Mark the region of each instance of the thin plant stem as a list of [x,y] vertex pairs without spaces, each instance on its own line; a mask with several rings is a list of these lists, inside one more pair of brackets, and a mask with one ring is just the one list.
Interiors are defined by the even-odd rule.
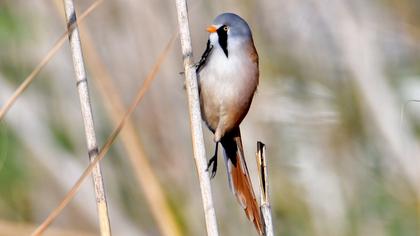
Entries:
[[260,194],[261,204],[260,208],[262,215],[264,219],[265,227],[265,236],[272,236],[274,235],[272,219],[271,208],[269,198],[269,186],[267,166],[266,157],[266,148],[265,144],[261,142],[257,142],[257,151],[256,156],[259,173],[260,185]]
[[[88,82],[83,57],[79,33],[77,24],[72,24],[77,18],[73,0],[63,0],[65,8],[65,12],[69,33],[69,39],[74,68],[76,76],[76,84],[79,96],[84,126],[89,159],[91,161],[98,155],[98,148],[91,106],[90,97],[88,89]],[[92,172],[92,177],[94,186],[101,236],[111,236],[111,231],[106,194],[104,187],[100,164],[98,163],[94,168]]]
[[180,37],[185,72],[186,88],[188,99],[191,132],[194,158],[198,174],[205,217],[207,231],[207,235],[214,236],[218,235],[217,221],[213,202],[209,175],[206,169],[207,162],[206,160],[200,108],[196,71],[193,62],[193,56],[189,26],[187,6],[186,0],[176,0]]

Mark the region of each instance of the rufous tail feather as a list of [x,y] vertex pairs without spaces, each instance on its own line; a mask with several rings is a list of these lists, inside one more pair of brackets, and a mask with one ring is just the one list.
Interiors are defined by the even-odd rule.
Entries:
[[259,234],[260,235],[264,235],[264,222],[260,212],[259,204],[256,200],[251,181],[245,160],[239,128],[236,128],[221,139],[221,143],[225,151],[225,159],[227,167],[230,186],[237,199],[245,211],[248,219],[253,222]]

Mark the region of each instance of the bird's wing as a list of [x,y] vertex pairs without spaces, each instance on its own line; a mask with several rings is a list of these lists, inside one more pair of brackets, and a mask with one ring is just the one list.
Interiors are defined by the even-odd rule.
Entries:
[[210,43],[210,40],[208,40],[207,43],[206,48],[204,52],[201,57],[200,61],[196,64],[196,73],[199,73],[200,71],[206,63],[209,55],[210,55],[211,51],[212,51],[213,47]]
[[256,200],[246,163],[245,161],[240,132],[239,128],[236,128],[227,135],[226,135],[220,140],[225,152],[225,159],[227,167],[230,186],[237,199],[243,208],[249,220],[253,222],[259,234],[263,236],[264,228],[264,222],[261,216],[258,202]]

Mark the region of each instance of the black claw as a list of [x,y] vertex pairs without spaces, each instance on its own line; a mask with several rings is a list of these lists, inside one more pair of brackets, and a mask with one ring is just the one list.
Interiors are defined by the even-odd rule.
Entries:
[[210,177],[210,179],[213,179],[215,177],[217,170],[217,157],[218,143],[216,143],[215,153],[213,157],[209,160],[206,171],[207,171],[207,173],[212,165],[212,171]]
[[215,177],[216,173],[215,171],[213,172],[212,173],[210,177],[210,179],[213,179]]
[[212,166],[212,170],[210,178],[213,179],[215,177],[217,170],[217,155],[214,156],[209,160],[207,168],[207,172],[209,170],[210,166]]

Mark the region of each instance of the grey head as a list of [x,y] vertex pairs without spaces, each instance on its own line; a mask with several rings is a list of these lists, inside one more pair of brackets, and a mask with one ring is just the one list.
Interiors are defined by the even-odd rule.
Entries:
[[227,57],[229,56],[228,46],[235,43],[249,43],[250,40],[252,44],[252,34],[249,26],[246,21],[239,16],[233,13],[223,13],[215,18],[212,25],[206,29],[211,33],[209,39],[211,45],[216,47],[220,46]]
[[213,25],[226,26],[228,27],[228,33],[230,37],[234,37],[238,36],[243,37],[252,37],[251,31],[249,26],[245,20],[239,16],[233,13],[223,13],[216,17],[214,21],[213,20]]

